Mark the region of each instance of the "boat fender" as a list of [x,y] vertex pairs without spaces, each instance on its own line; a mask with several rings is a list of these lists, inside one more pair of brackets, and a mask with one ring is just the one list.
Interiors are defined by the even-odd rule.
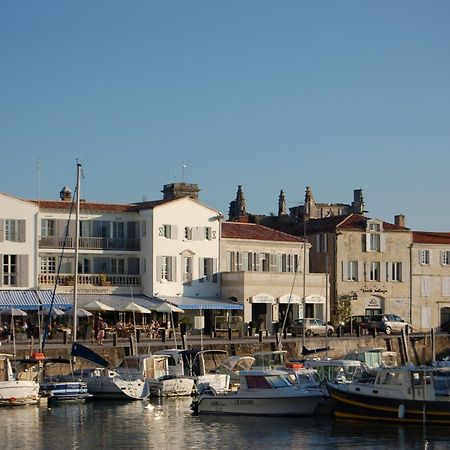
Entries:
[[400,404],[398,408],[398,418],[403,419],[405,415],[405,406],[404,404]]

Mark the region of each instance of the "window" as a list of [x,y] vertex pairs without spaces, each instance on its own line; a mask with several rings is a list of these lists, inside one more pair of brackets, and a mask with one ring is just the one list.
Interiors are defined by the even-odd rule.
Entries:
[[419,264],[422,265],[430,265],[431,261],[430,254],[430,250],[419,250]]
[[17,286],[17,255],[3,255],[3,285],[13,286]]
[[321,233],[316,235],[317,241],[316,243],[317,247],[317,252],[324,253],[326,253],[328,249],[327,250],[328,245],[327,238],[327,234],[325,233]]
[[40,268],[41,273],[46,274],[53,274],[57,272],[56,267],[56,257],[41,257],[41,270]]
[[56,234],[56,221],[53,219],[42,219],[41,222],[41,236],[44,237],[48,237],[55,236]]
[[112,222],[112,237],[116,239],[123,239],[125,236],[125,227],[123,222]]
[[186,284],[191,284],[192,280],[192,258],[190,257],[183,257],[183,283]]
[[176,281],[176,258],[168,256],[158,256],[157,259],[157,269],[158,281]]
[[446,296],[446,297],[450,296],[450,277],[443,277],[442,280],[442,296]]
[[450,265],[450,251],[445,250],[447,251],[441,251],[441,265]]
[[372,234],[372,232],[369,236],[369,251],[374,251],[379,252],[381,248],[380,243],[380,234]]
[[261,271],[265,272],[269,272],[270,270],[270,263],[269,258],[270,260],[270,255],[267,253],[260,253],[259,256],[259,266]]
[[168,239],[176,239],[177,237],[177,229],[176,225],[174,225],[164,224],[159,230],[159,235],[164,237]]
[[125,263],[124,259],[112,258],[111,261],[111,273],[114,274],[125,274]]
[[372,261],[373,262],[370,262],[369,281],[380,281],[380,262],[376,262]]
[[393,262],[391,266],[391,271],[390,273],[391,277],[390,281],[396,281],[401,282],[402,280],[402,263],[400,262]]
[[372,252],[382,252],[383,242],[382,227],[381,223],[368,222],[366,229],[366,233],[362,235],[362,241],[363,251]]
[[245,255],[248,263],[248,271],[258,271],[259,269],[259,263],[258,254],[256,253],[249,252],[249,253]]
[[5,240],[13,242],[25,242],[25,220],[6,219],[4,223],[5,223]]
[[211,258],[199,258],[199,281],[202,282],[208,281],[209,282],[217,282],[217,276],[216,269],[217,263],[215,259]]
[[110,237],[110,222],[106,221],[99,221],[95,220],[94,222],[93,220],[93,237],[97,237],[108,238]]
[[344,281],[358,281],[358,262],[356,261],[347,261],[346,265],[345,265],[344,269],[346,269],[346,274],[344,271]]

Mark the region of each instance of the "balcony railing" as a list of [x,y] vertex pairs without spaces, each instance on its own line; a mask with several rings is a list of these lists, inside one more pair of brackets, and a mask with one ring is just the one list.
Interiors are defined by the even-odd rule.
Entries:
[[[116,238],[88,237],[80,237],[79,242],[79,248],[84,249],[115,250],[123,250],[140,251],[140,239]],[[64,244],[66,248],[74,248],[75,240],[73,237],[65,237],[51,236],[49,237],[40,237],[39,244],[40,248],[62,248]]]
[[[119,275],[115,274],[111,275],[99,274],[78,274],[78,285],[105,286],[141,286],[141,279],[140,275]],[[57,274],[39,274],[39,285],[55,285],[57,277]],[[73,275],[67,274],[59,274],[58,285],[65,286],[69,286],[74,285],[74,279]]]

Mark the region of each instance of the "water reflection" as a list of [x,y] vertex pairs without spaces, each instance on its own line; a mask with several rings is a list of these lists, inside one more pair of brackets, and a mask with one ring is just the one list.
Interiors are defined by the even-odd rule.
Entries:
[[139,402],[120,403],[116,402],[91,402],[84,404],[59,405],[49,408],[45,406],[18,408],[0,408],[0,421],[1,448],[6,450],[20,447],[39,449],[87,449],[164,449],[229,449],[239,447],[262,449],[282,448],[323,449],[358,449],[362,448],[381,449],[391,448],[400,449],[427,449],[438,450],[450,447],[450,438],[445,427],[400,426],[363,422],[336,421],[326,416],[299,418],[252,417],[238,416],[194,416],[189,409],[191,399],[175,399],[153,400],[149,403]]

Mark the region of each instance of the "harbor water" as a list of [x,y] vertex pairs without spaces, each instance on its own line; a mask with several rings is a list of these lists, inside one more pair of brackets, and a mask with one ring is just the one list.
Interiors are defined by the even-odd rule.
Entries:
[[46,405],[0,409],[0,448],[4,450],[15,449],[105,449],[233,449],[237,448],[260,449],[292,448],[307,449],[446,449],[450,448],[450,435],[447,428],[437,426],[381,424],[369,422],[352,422],[336,420],[328,416],[292,417],[194,416],[189,407],[191,398],[152,400],[148,402],[88,402],[84,404],[64,404],[50,407]]

